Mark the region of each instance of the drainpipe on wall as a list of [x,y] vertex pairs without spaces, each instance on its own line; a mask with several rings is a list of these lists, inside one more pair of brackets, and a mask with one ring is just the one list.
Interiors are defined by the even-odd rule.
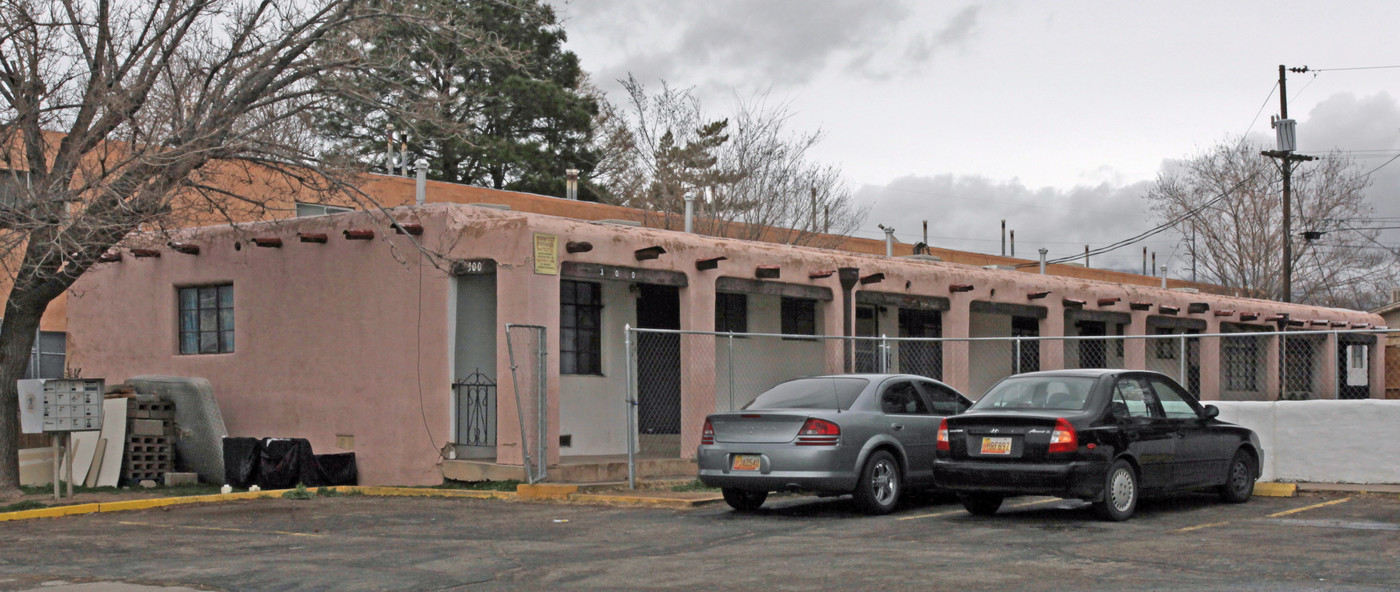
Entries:
[[[853,288],[860,281],[859,268],[849,267],[838,268],[838,276],[842,290],[843,320],[843,336],[849,337],[853,336]],[[850,372],[852,368],[852,350],[853,342],[848,339],[843,341],[844,367],[844,372]]]
[[686,194],[684,198],[685,203],[684,226],[684,233],[693,233],[693,224],[694,202],[695,198],[694,195]]
[[428,164],[428,159],[421,158],[415,161],[416,173],[416,205],[421,206],[425,204],[426,200],[426,180]]
[[1048,248],[1039,248],[1040,260],[1039,271],[1042,275],[1046,274],[1046,257],[1048,253]]

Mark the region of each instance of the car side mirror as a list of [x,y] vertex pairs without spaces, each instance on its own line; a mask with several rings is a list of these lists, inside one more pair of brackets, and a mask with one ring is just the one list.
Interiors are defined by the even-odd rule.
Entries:
[[1204,412],[1203,414],[1205,419],[1212,419],[1216,418],[1219,414],[1219,410],[1216,406],[1212,405],[1206,405],[1203,410]]

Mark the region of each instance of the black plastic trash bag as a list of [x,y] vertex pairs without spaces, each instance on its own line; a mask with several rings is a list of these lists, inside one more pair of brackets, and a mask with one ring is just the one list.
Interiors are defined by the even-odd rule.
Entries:
[[224,483],[236,488],[245,489],[257,482],[258,473],[262,448],[262,441],[255,438],[242,438],[226,437],[222,439],[224,466]]

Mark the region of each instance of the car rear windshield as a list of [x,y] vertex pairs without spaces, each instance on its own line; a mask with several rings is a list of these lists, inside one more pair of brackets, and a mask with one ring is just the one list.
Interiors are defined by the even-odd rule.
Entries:
[[1092,377],[1052,376],[1026,376],[1007,378],[996,385],[972,406],[969,410],[1024,410],[1047,411],[1083,411],[1088,405],[1089,394],[1096,379]]
[[848,410],[870,382],[865,378],[837,378],[825,377],[798,379],[782,383],[761,394],[746,406],[745,409],[831,409]]

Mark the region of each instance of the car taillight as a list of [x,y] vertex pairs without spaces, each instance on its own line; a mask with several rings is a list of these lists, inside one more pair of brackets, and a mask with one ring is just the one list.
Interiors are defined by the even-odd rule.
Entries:
[[946,451],[950,450],[950,444],[948,432],[948,425],[945,417],[941,422],[937,432],[936,449],[940,451]]
[[710,420],[706,419],[703,426],[702,431],[701,445],[713,445],[715,442],[713,425]]
[[1078,449],[1077,433],[1071,424],[1064,418],[1058,418],[1054,429],[1051,435],[1048,452],[1053,453],[1074,452]]
[[800,429],[796,441],[796,445],[803,446],[833,446],[839,443],[840,429],[838,425],[832,422],[815,418],[809,418]]

